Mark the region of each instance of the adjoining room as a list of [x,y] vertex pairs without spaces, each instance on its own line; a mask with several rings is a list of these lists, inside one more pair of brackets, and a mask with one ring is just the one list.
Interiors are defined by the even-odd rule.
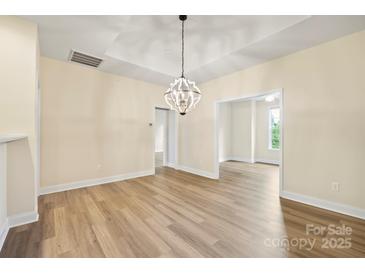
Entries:
[[244,181],[252,181],[257,180],[258,191],[264,193],[268,192],[271,194],[266,197],[272,197],[276,200],[282,188],[281,182],[282,174],[281,163],[282,153],[281,140],[283,124],[281,95],[283,91],[276,91],[253,97],[238,98],[224,101],[217,103],[217,117],[218,124],[217,128],[218,148],[219,174],[220,178],[227,174],[235,174],[237,179]]
[[160,108],[155,108],[155,123],[154,127],[155,131],[155,168],[166,166],[173,167],[175,166],[177,150],[176,147],[176,138],[178,134],[177,131],[176,121],[177,117],[175,112],[168,109]]

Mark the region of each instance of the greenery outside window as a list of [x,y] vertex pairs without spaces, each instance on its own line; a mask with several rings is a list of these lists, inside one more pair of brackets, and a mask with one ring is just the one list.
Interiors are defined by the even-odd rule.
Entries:
[[273,108],[269,108],[269,149],[276,150],[280,149],[280,108],[278,107],[271,107]]

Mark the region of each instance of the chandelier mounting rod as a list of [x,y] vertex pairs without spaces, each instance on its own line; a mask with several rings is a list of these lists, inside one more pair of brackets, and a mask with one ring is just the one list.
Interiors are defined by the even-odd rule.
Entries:
[[186,19],[187,21],[187,15],[180,15],[179,18],[182,22],[182,48],[181,46],[182,52],[182,72],[181,77],[184,78],[185,78],[184,75],[184,23]]

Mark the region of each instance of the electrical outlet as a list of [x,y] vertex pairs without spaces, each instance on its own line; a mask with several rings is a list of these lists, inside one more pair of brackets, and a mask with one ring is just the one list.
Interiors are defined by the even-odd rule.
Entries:
[[102,165],[100,164],[97,165],[97,170],[101,169]]
[[332,182],[332,191],[339,192],[340,190],[340,184],[337,182]]

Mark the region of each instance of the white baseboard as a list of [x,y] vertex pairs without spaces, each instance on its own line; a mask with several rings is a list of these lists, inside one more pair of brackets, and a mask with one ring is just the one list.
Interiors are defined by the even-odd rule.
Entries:
[[15,227],[18,226],[35,222],[37,222],[39,217],[38,213],[33,211],[34,212],[29,212],[13,215],[8,217],[8,224],[9,228]]
[[280,195],[280,197],[291,200],[306,204],[320,208],[351,216],[362,219],[365,219],[365,210],[363,209],[358,208],[338,203],[336,203],[316,198],[290,192],[286,191],[282,191]]
[[225,157],[221,157],[219,160],[220,164],[221,162],[230,161],[231,159],[231,157],[229,156]]
[[9,230],[8,220],[6,219],[2,225],[0,227],[0,252],[2,248],[4,243]]
[[146,176],[152,175],[155,174],[154,168],[150,170],[130,173],[129,173],[100,178],[94,179],[90,179],[79,181],[68,183],[56,185],[53,186],[41,187],[40,191],[40,195],[42,195],[70,190],[74,189],[81,188],[98,185],[115,182]]
[[232,161],[236,161],[250,163],[260,162],[261,163],[265,163],[279,165],[280,163],[280,161],[278,160],[260,159],[262,158],[256,159],[253,161],[249,158],[240,157],[232,156],[226,156],[228,157],[223,157],[219,159],[219,162]]
[[37,212],[26,212],[28,213],[23,213],[14,215],[7,217],[7,218],[0,228],[0,252],[2,248],[10,228],[35,222],[37,222],[39,218],[39,216]]
[[249,163],[255,163],[250,159],[252,158],[248,158],[233,156],[229,158],[231,159],[229,160],[236,161],[237,161]]
[[202,170],[197,169],[185,166],[178,165],[177,169],[182,170],[186,172],[190,173],[204,177],[206,177],[212,179],[217,179],[220,177],[216,174],[211,172],[209,172]]
[[228,156],[226,157],[220,158],[219,162],[232,161],[237,161],[242,162],[253,163],[253,161],[249,158],[240,157],[232,156]]
[[262,159],[255,159],[255,162],[264,163],[272,164],[276,165],[280,165],[280,161],[278,160]]
[[176,168],[176,165],[173,163],[167,163],[167,166],[172,168]]

